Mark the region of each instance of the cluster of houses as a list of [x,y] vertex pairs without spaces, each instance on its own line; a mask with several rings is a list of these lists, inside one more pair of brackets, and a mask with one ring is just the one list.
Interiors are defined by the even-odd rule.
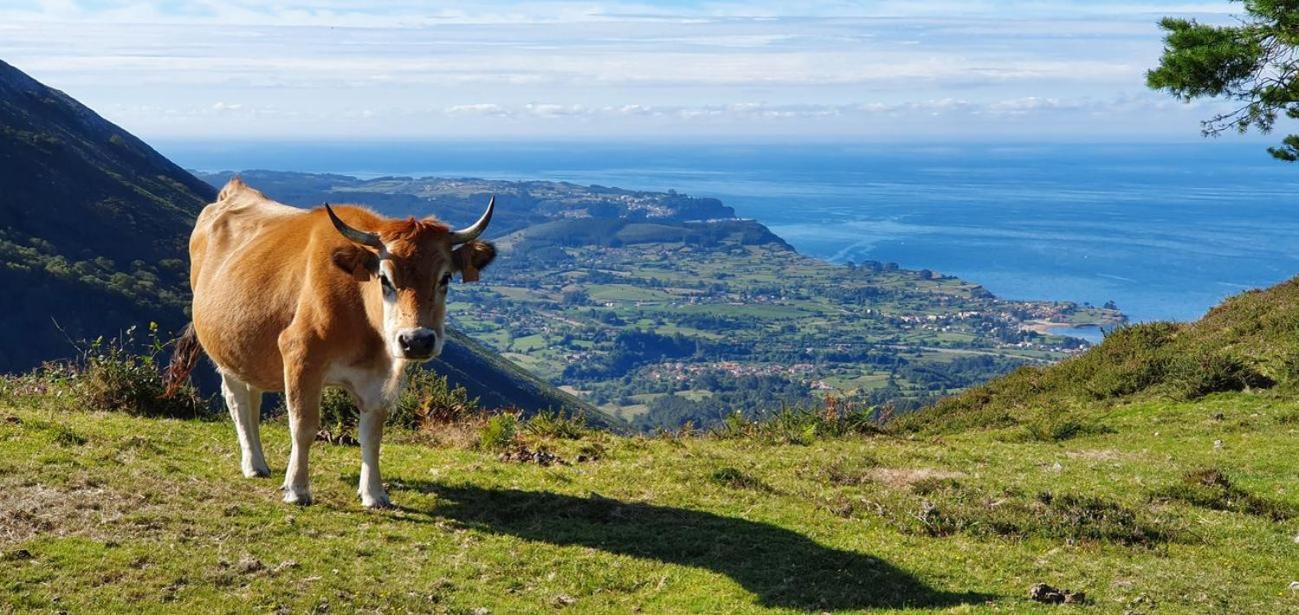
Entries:
[[693,376],[709,372],[718,372],[733,376],[768,376],[807,377],[815,371],[816,367],[810,363],[780,364],[767,364],[741,363],[733,361],[720,361],[701,363],[667,362],[656,365],[645,374],[651,379],[660,380],[687,381]]

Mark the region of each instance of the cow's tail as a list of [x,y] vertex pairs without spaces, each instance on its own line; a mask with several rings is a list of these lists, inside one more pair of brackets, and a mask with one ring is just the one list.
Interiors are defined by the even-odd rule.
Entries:
[[164,377],[165,389],[161,396],[163,398],[171,398],[188,380],[190,375],[203,354],[203,350],[199,342],[192,322],[186,325],[179,336],[175,341],[171,359],[166,373]]

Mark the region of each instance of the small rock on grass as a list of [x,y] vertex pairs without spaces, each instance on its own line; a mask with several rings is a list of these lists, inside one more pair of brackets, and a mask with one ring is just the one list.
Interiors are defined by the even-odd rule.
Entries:
[[1082,592],[1075,592],[1065,589],[1059,589],[1044,583],[1039,583],[1034,585],[1030,588],[1029,597],[1034,601],[1046,604],[1075,604],[1084,602],[1086,595]]
[[550,451],[544,447],[534,451],[524,446],[520,446],[500,454],[498,459],[503,462],[534,463],[541,466],[546,467],[556,464],[565,465],[570,465],[565,460]]
[[262,570],[266,567],[261,561],[249,555],[244,555],[239,561],[237,567],[238,570],[243,573],[254,573]]
[[0,561],[16,561],[33,559],[33,555],[28,549],[17,549],[17,550],[6,552],[0,552]]
[[331,444],[343,446],[359,446],[359,442],[352,434],[342,431],[335,433],[328,430],[319,430],[316,436],[316,441],[322,441]]

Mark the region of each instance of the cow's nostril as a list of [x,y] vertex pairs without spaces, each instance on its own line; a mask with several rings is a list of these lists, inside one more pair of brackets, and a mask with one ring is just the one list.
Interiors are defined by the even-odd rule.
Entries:
[[417,329],[410,331],[404,332],[400,334],[398,340],[401,346],[402,351],[408,356],[415,357],[420,357],[429,355],[434,347],[436,339],[436,334],[432,331],[428,329]]

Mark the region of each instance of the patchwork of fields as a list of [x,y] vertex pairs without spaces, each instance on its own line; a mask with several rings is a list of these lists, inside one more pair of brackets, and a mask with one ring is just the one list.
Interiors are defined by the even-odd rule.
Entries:
[[[457,288],[450,309],[455,325],[548,380],[573,387],[606,410],[633,421],[641,416],[646,426],[675,426],[701,415],[685,413],[645,419],[655,399],[671,396],[699,401],[718,390],[700,387],[702,376],[778,379],[798,384],[805,397],[831,395],[889,402],[925,399],[980,382],[1022,364],[1062,359],[1082,346],[1075,340],[1030,332],[1024,325],[1032,320],[1111,325],[1121,318],[1116,311],[1061,303],[1001,301],[974,284],[938,274],[874,265],[846,267],[802,256],[780,244],[699,246],[682,243],[642,243],[615,247],[585,246],[556,248],[549,259],[529,259],[527,230],[501,240],[503,256],[481,286]],[[656,337],[629,341],[619,335],[630,331],[651,333]]]

